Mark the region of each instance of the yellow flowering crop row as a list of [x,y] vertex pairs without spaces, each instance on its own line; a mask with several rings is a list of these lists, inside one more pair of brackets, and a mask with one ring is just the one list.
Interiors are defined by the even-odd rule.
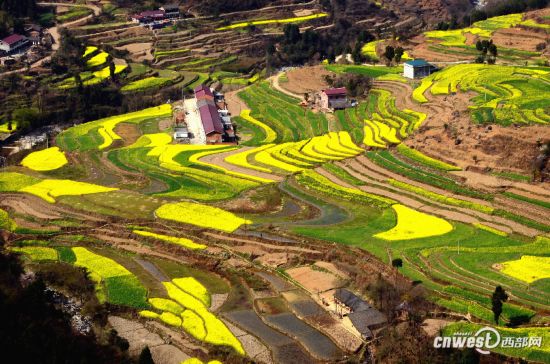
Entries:
[[142,317],[153,319],[157,319],[161,316],[157,313],[149,310],[141,310],[140,312],[139,310],[139,315]]
[[163,282],[163,286],[164,285],[170,298],[175,301],[183,307],[187,309],[192,309],[190,310],[196,311],[204,308],[204,303],[198,299],[194,296],[187,292],[182,290],[172,282]]
[[15,252],[22,253],[26,255],[33,261],[58,261],[58,254],[56,249],[48,247],[34,246],[28,246],[26,247],[14,247],[9,249]]
[[367,145],[368,146],[380,148],[386,148],[386,144],[382,141],[379,139],[378,135],[376,135],[373,129],[366,123],[367,124],[364,128],[364,135],[363,144]]
[[251,223],[251,221],[244,219],[222,209],[202,204],[186,202],[181,202],[177,203],[170,203],[160,206],[155,212],[156,216],[163,219],[171,220],[198,226],[220,230],[228,232],[233,232],[243,224]]
[[[153,298],[148,300],[154,308],[163,311],[160,315],[152,311],[144,310],[139,313],[142,317],[159,319],[164,322],[172,326],[181,327],[192,336],[199,340],[215,345],[220,345],[229,346],[235,349],[239,354],[244,355],[244,350],[240,342],[225,325],[225,324],[207,309],[207,304],[209,305],[210,297],[206,289],[199,283],[191,278],[178,278],[170,282],[163,282],[169,296],[173,301],[167,299]],[[194,297],[191,293],[203,297],[202,301]]]
[[374,237],[386,240],[394,241],[397,240],[408,240],[434,236],[443,235],[453,230],[453,226],[444,219],[420,212],[399,204],[394,204],[392,207],[396,214],[397,218],[397,223],[395,227],[387,231],[374,235]]
[[0,209],[0,230],[14,231],[17,227],[16,223],[9,216],[8,212],[2,209]]
[[251,123],[259,127],[263,130],[266,135],[265,139],[261,142],[264,143],[272,143],[276,140],[277,136],[277,134],[271,127],[264,123],[256,119],[250,115],[251,110],[247,109],[241,111],[240,116],[241,117]]
[[376,49],[377,49],[378,44],[382,42],[382,40],[378,40],[370,42],[369,42],[364,45],[361,50],[362,54],[367,56],[372,60],[374,61],[379,59]]
[[489,226],[477,223],[472,225],[480,229],[485,230],[497,235],[502,236],[507,236],[509,235],[505,232]]
[[257,153],[274,146],[274,144],[266,144],[264,146],[247,150],[243,152],[231,155],[225,158],[225,161],[234,165],[262,172],[270,173],[272,172],[270,169],[254,165],[248,162],[248,157],[253,154]]
[[[192,155],[189,159],[190,162],[200,165],[219,170],[226,174],[245,179],[251,180],[255,182],[264,183],[271,183],[275,181],[269,179],[258,177],[237,172],[234,172],[223,167],[208,163],[200,161],[199,159],[205,156],[221,152],[218,150],[208,150],[206,151],[197,153]],[[224,149],[224,152],[229,151],[236,148],[230,149]]]
[[84,58],[88,56],[90,54],[94,52],[98,49],[96,46],[87,46],[84,53],[82,57]]
[[86,268],[86,269],[99,275],[103,279],[114,277],[132,275],[132,273],[112,259],[94,253],[83,247],[74,247],[72,249],[76,258],[74,265]]
[[351,201],[363,201],[369,203],[386,207],[390,205],[395,204],[394,200],[362,191],[358,189],[345,187],[331,181],[327,178],[312,170],[304,170],[302,173],[297,175],[296,178],[298,182],[306,186],[307,189],[312,188],[320,192],[335,198]]
[[35,195],[51,203],[55,203],[55,197],[70,195],[80,195],[107,192],[117,190],[117,188],[111,188],[83,182],[79,182],[70,180],[45,179],[37,183],[20,189],[19,192],[23,192]]
[[335,147],[334,144],[334,137],[337,136],[339,140],[339,145],[347,150],[351,151],[352,152],[362,153],[364,150],[356,145],[355,144],[352,140],[351,137],[348,132],[342,131],[337,133],[333,132],[328,133],[331,137],[331,141],[329,145],[331,148]]
[[163,105],[149,108],[134,112],[118,115],[81,124],[68,129],[61,133],[58,137],[58,141],[63,148],[68,150],[85,149],[95,149],[99,146],[93,145],[78,145],[79,139],[89,133],[97,131],[102,137],[104,141],[100,146],[103,149],[111,145],[113,140],[117,140],[122,139],[114,131],[116,125],[123,122],[132,123],[138,123],[146,119],[170,116],[172,111],[170,104],[164,104]]
[[223,363],[217,360],[213,360],[209,361],[206,363],[201,360],[197,358],[190,358],[186,360],[181,362],[180,364],[223,364]]
[[211,297],[207,289],[199,282],[195,278],[191,277],[185,277],[183,278],[176,278],[172,280],[175,285],[181,290],[190,294],[202,302],[206,307],[210,307],[211,301]]
[[281,19],[261,20],[245,22],[237,23],[215,29],[220,31],[224,30],[229,30],[239,28],[243,28],[249,26],[263,25],[270,24],[280,24],[293,23],[297,23],[320,18],[328,16],[328,13],[317,13],[319,14],[314,14],[306,16],[287,18]]
[[166,235],[152,233],[152,232],[137,230],[133,230],[133,233],[139,235],[147,237],[151,237],[160,240],[165,241],[182,246],[189,249],[194,250],[198,250],[205,249],[206,245],[196,243],[189,239],[184,238],[180,238]]
[[[295,165],[294,164],[294,160],[285,156],[281,154],[281,150],[291,143],[286,143],[274,146],[268,150],[263,150],[256,154],[255,153],[254,159],[258,162],[263,164],[272,166],[279,169],[287,171],[292,173],[300,171],[304,169]],[[273,157],[277,155],[277,158]]]
[[509,261],[502,263],[503,269],[500,271],[505,274],[528,283],[531,283],[537,280],[550,278],[550,257],[524,255],[518,260]]
[[365,119],[365,123],[373,130],[373,138],[376,143],[385,145],[386,141],[393,144],[397,144],[401,142],[397,137],[397,129],[379,121]]
[[204,321],[198,314],[191,310],[185,310],[181,315],[183,319],[182,328],[194,337],[199,340],[205,340],[207,334]]
[[356,146],[347,132],[331,132],[331,133],[309,139],[296,142],[290,142],[272,146],[268,148],[256,149],[257,152],[254,156],[255,161],[266,165],[270,165],[278,169],[292,173],[301,171],[305,168],[309,168],[314,166],[314,164],[323,163],[330,160],[340,160],[346,158],[352,157],[362,152],[362,149]]
[[177,316],[170,312],[164,312],[160,314],[159,319],[167,324],[171,326],[178,327],[182,326],[182,319],[178,316]]
[[108,53],[101,51],[101,52],[97,54],[91,58],[86,62],[87,67],[95,67],[103,64],[106,63],[107,59],[109,55]]
[[64,153],[60,151],[58,147],[52,147],[40,151],[34,152],[28,155],[21,161],[21,165],[33,170],[38,171],[48,171],[57,169],[68,163],[67,159],[64,154]]
[[178,316],[182,314],[183,313],[185,309],[181,306],[175,302],[171,300],[163,298],[150,298],[148,301],[151,305],[154,308],[161,311],[166,311]]

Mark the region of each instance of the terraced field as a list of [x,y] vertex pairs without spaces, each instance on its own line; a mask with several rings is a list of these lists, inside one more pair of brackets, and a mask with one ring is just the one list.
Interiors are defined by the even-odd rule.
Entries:
[[[74,33],[91,44],[109,44],[117,47],[143,42],[152,44],[148,59],[110,66],[112,56],[97,46],[89,45],[82,56],[87,68],[78,77],[56,78],[53,87],[65,89],[117,82],[125,96],[138,98],[165,90],[167,98],[200,84],[216,84],[234,91],[228,103],[238,102],[239,115],[232,115],[239,136],[247,136],[238,144],[194,145],[173,141],[173,112],[179,105],[171,100],[154,107],[75,125],[57,134],[53,147],[35,151],[0,172],[0,229],[6,230],[6,246],[32,268],[58,263],[80,267],[88,273],[100,302],[168,335],[190,358],[187,363],[217,363],[229,355],[244,356],[259,362],[339,362],[354,357],[364,343],[362,336],[342,324],[321,295],[333,297],[332,288],[319,292],[288,274],[293,269],[309,269],[317,275],[333,275],[339,284],[365,294],[353,281],[360,275],[370,276],[367,287],[379,276],[412,292],[417,287],[425,288],[431,314],[464,321],[450,326],[466,330],[488,324],[513,336],[525,332],[548,336],[548,303],[550,299],[550,194],[547,183],[536,183],[516,170],[491,171],[467,160],[459,166],[454,158],[415,146],[418,139],[437,139],[433,131],[439,128],[449,135],[457,132],[454,103],[465,101],[470,123],[461,129],[482,133],[485,126],[516,129],[537,125],[543,139],[550,121],[549,67],[506,63],[519,60],[533,61],[542,53],[501,48],[502,62],[496,65],[470,64],[449,65],[419,82],[402,78],[401,67],[326,64],[325,69],[336,74],[354,73],[373,77],[373,87],[357,106],[329,113],[313,110],[269,83],[258,61],[242,54],[243,44],[256,41],[249,29],[277,30],[285,23],[322,22],[327,13],[314,14],[277,19],[229,17],[204,26],[205,32],[195,31],[209,19],[191,19],[188,26],[166,28],[153,34],[121,21],[79,27]],[[472,40],[489,38],[499,31],[521,27],[545,31],[546,24],[516,14],[480,21],[465,29],[425,32],[432,52],[462,52],[462,56],[476,53]],[[502,286],[508,294],[499,323],[494,323],[491,296],[496,286]],[[507,355],[541,361],[550,361],[548,345],[538,350],[500,350]],[[385,41],[377,40],[364,45],[362,52],[375,62]],[[498,148],[479,143],[478,149]],[[403,266],[392,267],[399,258]]]

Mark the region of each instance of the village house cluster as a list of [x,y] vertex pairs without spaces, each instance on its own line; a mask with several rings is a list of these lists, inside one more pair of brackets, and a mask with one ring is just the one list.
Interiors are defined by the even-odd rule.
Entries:
[[43,57],[42,51],[51,47],[53,39],[47,30],[36,24],[28,24],[24,29],[24,34],[13,33],[0,40],[0,65],[9,65],[15,63],[24,56],[27,57],[27,61],[30,63],[34,62]]
[[178,4],[169,4],[161,7],[157,10],[150,10],[144,11],[138,14],[135,14],[130,17],[132,22],[148,27],[152,29],[159,29],[164,27],[170,24],[175,20],[180,18],[180,12]]
[[213,92],[210,88],[204,85],[199,85],[194,90],[194,98],[184,100],[184,108],[175,113],[175,127],[174,138],[177,142],[195,144],[209,144],[232,143],[236,143],[236,138],[231,119],[224,100],[223,94],[217,92]]

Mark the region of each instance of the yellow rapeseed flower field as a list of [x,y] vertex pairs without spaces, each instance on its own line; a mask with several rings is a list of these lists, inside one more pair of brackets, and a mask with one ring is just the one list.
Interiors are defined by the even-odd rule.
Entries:
[[143,236],[150,237],[160,240],[165,241],[182,246],[186,248],[194,250],[199,250],[204,249],[208,246],[202,244],[198,244],[189,239],[184,238],[180,238],[166,235],[152,233],[147,231],[133,230],[133,233],[139,235]]
[[49,171],[57,169],[67,164],[68,163],[67,159],[62,151],[57,147],[53,147],[43,150],[34,152],[28,155],[21,161],[21,165],[33,170],[38,171]]
[[503,269],[500,271],[505,274],[528,283],[531,283],[537,280],[542,279],[550,278],[550,257],[524,255],[518,260],[509,261],[502,263]]
[[20,189],[19,191],[35,195],[51,203],[55,203],[55,197],[70,195],[80,195],[107,192],[117,190],[117,188],[111,188],[88,183],[69,180],[50,179],[46,179],[37,183]]
[[390,241],[415,239],[440,235],[445,234],[453,230],[453,226],[444,219],[420,212],[399,204],[391,205],[397,216],[397,225],[390,230],[374,235],[374,237]]
[[211,298],[209,293],[207,289],[199,282],[195,278],[191,277],[185,277],[183,278],[177,278],[173,279],[173,283],[179,288],[184,291],[190,294],[202,302],[205,306],[209,307],[211,303]]
[[251,221],[239,217],[232,213],[219,208],[197,203],[183,202],[177,203],[170,203],[160,206],[155,212],[156,216],[163,219],[171,220],[198,226],[220,230],[228,232],[233,232],[243,224],[251,223]]
[[271,143],[275,141],[277,137],[277,134],[271,127],[264,123],[258,120],[250,115],[251,110],[247,109],[241,111],[240,116],[241,117],[251,123],[259,127],[263,130],[266,135],[265,139],[261,142],[266,143]]

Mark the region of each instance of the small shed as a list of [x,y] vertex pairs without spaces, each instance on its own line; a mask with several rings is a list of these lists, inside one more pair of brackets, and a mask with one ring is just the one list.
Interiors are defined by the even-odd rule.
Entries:
[[432,73],[437,71],[437,67],[429,63],[423,59],[414,59],[404,63],[404,76],[411,79],[422,78],[428,76]]
[[330,110],[343,109],[350,106],[347,97],[347,92],[345,87],[341,87],[339,88],[333,88],[322,90],[320,93],[320,104],[321,108]]

